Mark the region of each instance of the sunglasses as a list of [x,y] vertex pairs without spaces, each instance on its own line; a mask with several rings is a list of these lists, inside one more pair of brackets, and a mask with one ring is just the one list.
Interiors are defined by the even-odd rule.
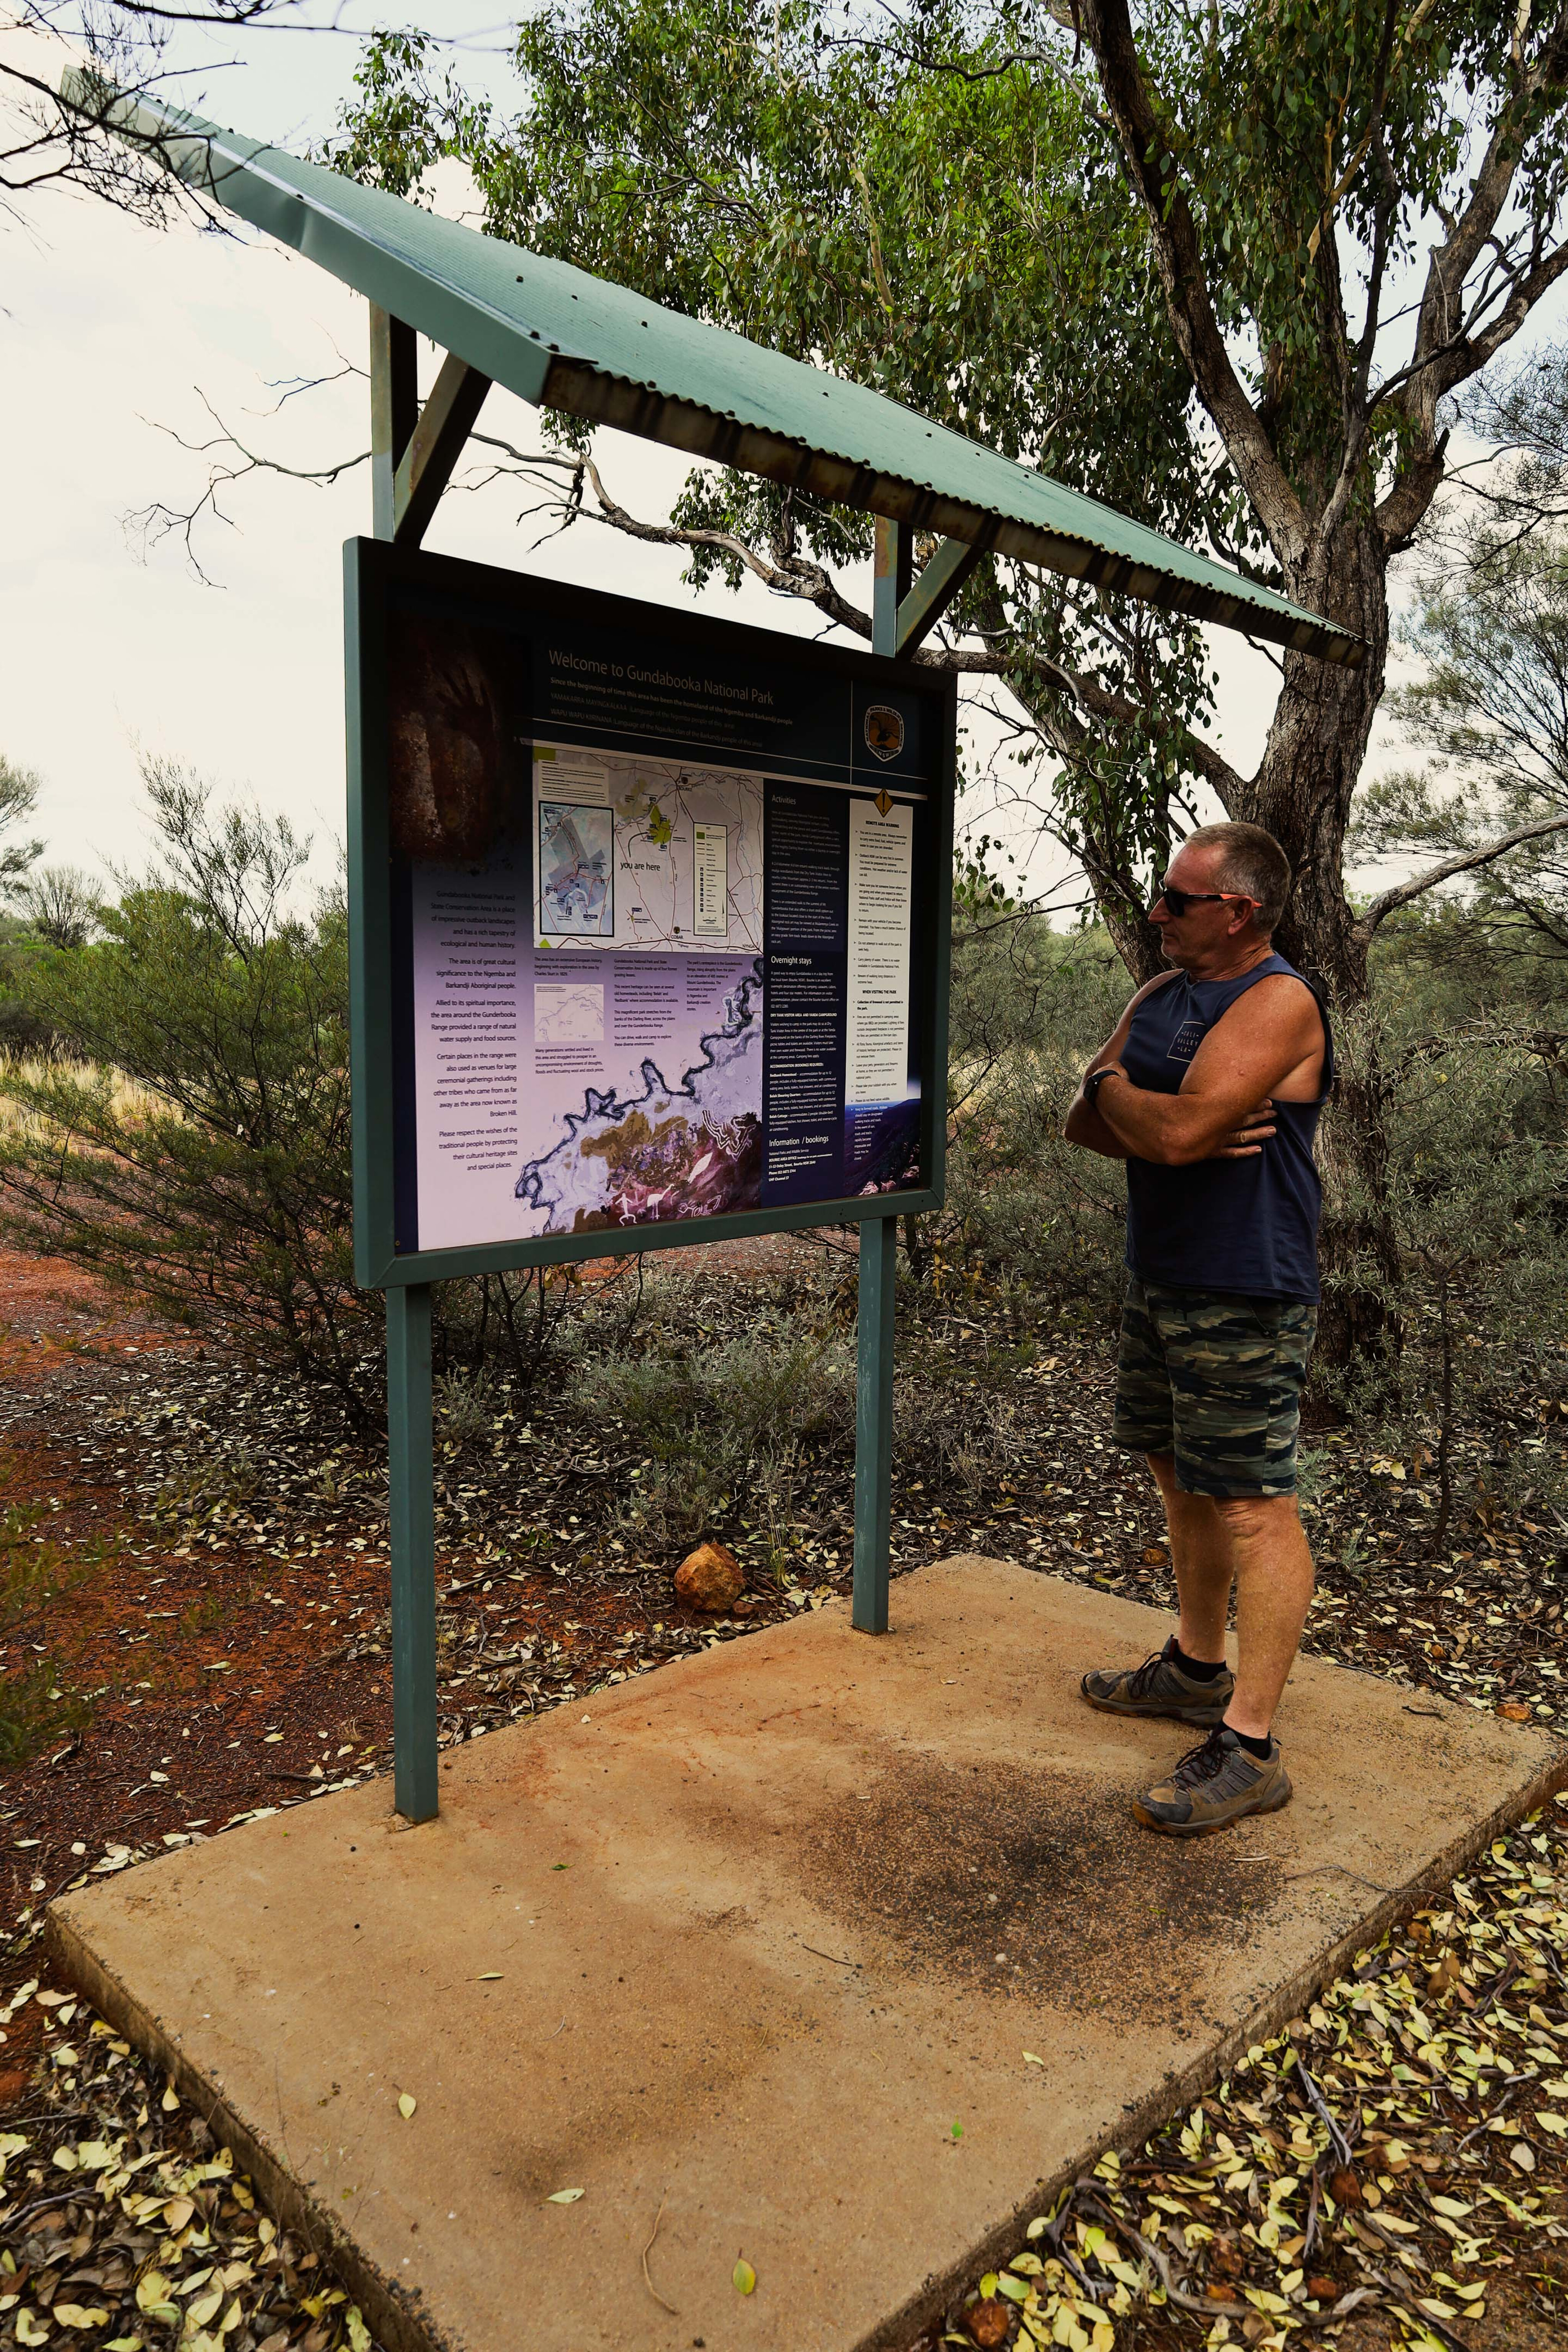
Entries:
[[1176,919],[1183,918],[1191,907],[1198,903],[1235,901],[1256,906],[1258,902],[1244,894],[1221,892],[1214,893],[1189,892],[1165,884],[1152,904],[1150,913],[1163,901],[1170,915]]

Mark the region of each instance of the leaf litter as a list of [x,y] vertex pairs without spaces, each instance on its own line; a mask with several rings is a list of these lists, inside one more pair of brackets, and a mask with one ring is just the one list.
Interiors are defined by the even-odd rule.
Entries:
[[1288,2346],[1340,2346],[1343,2352],[1447,2352],[1510,2344],[1553,2352],[1568,2343],[1568,1793],[1495,1843],[1441,1897],[1386,1935],[1277,2034],[1252,2047],[1226,2079],[1139,2147],[1110,2151],[1028,2223],[1009,2263],[979,2277],[907,2352],[1067,2347],[1069,2352],[1282,2351]]
[[[64,1768],[81,1752],[83,1734],[9,1783],[16,1890],[28,1897],[6,1982],[26,1968],[48,1896],[80,1873],[120,1871],[163,1845],[184,1843],[384,1768],[384,1470],[301,1395],[297,1382],[247,1366],[238,1381],[223,1346],[125,1349],[117,1368],[99,1349],[30,1353],[4,1413],[12,1442],[36,1455],[26,1480],[101,1527],[119,1511],[118,1551],[100,1580],[119,1589],[130,1573],[146,1579],[144,1621],[167,1664],[152,1664],[153,1680],[132,1680],[134,1651],[119,1675],[78,1676],[91,1741],[119,1748],[124,1795],[99,1781],[90,1793]],[[1140,2179],[1129,2168],[1074,2190],[1071,2217],[1047,2216],[1026,2254],[1056,2227],[1063,2255],[1047,2251],[1040,2272],[1014,2263],[963,2321],[963,2341],[1081,2341],[1104,2352],[1104,2324],[1117,2345],[1267,2344],[1305,2335],[1354,2351],[1393,2344],[1474,2344],[1504,2311],[1529,2303],[1532,2317],[1522,2337],[1545,2352],[1548,2314],[1555,2314],[1561,2227],[1551,2216],[1568,2130],[1568,2080],[1547,2084],[1525,2109],[1519,2084],[1449,2153],[1396,2111],[1350,2134],[1359,2179],[1380,2130],[1388,2149],[1371,2200],[1349,2211],[1372,2244],[1357,2237],[1328,2180],[1319,2179],[1313,2253],[1335,2247],[1359,2282],[1319,2310],[1304,2290],[1329,2276],[1299,2264],[1303,2277],[1292,2284],[1244,2194],[1254,2235],[1162,2210],[1155,2195],[1181,2205],[1181,2189],[1149,2179],[1150,2195],[1115,2228],[1129,2183]],[[821,1605],[847,1578],[847,1487],[826,1479],[816,1509],[771,1535],[777,1581],[722,1622],[696,1622],[670,1604],[667,1565],[640,1559],[611,1539],[610,1455],[591,1446],[574,1465],[556,1450],[556,1483],[572,1474],[574,1497],[598,1495],[581,1521],[563,1520],[524,1413],[506,1409],[483,1467],[445,1451],[438,1469],[443,1747],[618,1681],[795,1608]],[[1305,1647],[1478,1708],[1550,1725],[1558,1717],[1568,1625],[1561,1601],[1562,1521],[1529,1494],[1510,1512],[1501,1503],[1497,1450],[1560,1451],[1568,1396],[1500,1401],[1495,1428],[1466,1442],[1478,1498],[1441,1563],[1427,1559],[1428,1464],[1376,1459],[1336,1432],[1312,1450],[1303,1506],[1321,1563],[1320,1590]],[[1110,1369],[1102,1333],[1058,1327],[1047,1356],[1013,1312],[981,1284],[902,1328],[900,1377],[905,1395],[931,1385],[943,1399],[943,1426],[994,1410],[1006,1421],[1005,1460],[994,1475],[953,1476],[949,1465],[905,1450],[895,1475],[893,1547],[895,1570],[960,1549],[982,1550],[1163,1606],[1171,1572],[1157,1506],[1140,1474],[1101,1444]],[[213,1571],[242,1570],[247,1659],[264,1668],[265,1637],[313,1617],[312,1685],[300,1684],[296,1713],[315,1722],[346,1703],[375,1727],[368,1741],[349,1725],[333,1771],[298,1769],[271,1774],[273,1803],[241,1791],[253,1768],[234,1732],[257,1742],[257,1761],[284,1762],[279,1695],[225,1693],[216,1675],[192,1713],[186,1694],[166,1691],[197,1649],[232,1646],[237,1622],[221,1632],[176,1618],[181,1572],[213,1591]],[[1422,1960],[1424,1925],[1442,1944],[1435,1992],[1415,1967],[1424,2022],[1485,2000],[1494,2042],[1515,2014],[1541,1954],[1522,1962],[1509,1987],[1479,1991],[1495,1877],[1489,1867],[1464,1882],[1478,1910],[1455,1892],[1456,1931],[1432,1929],[1430,1913],[1395,1942],[1408,1962]],[[310,2248],[289,2256],[297,2282],[310,2290],[285,2327],[237,2289],[199,2335],[245,2352],[309,2343],[364,2352],[372,2338],[342,2289],[329,2289]],[[0,2294],[0,2343],[62,2342],[62,2329],[90,2329],[92,2343],[167,2341],[167,2328],[94,2296],[90,2285],[60,2290],[58,2323],[16,2289]],[[1311,2114],[1325,2127],[1310,2095],[1278,2084],[1278,2044],[1202,2104],[1213,2129],[1249,2150],[1256,2128],[1235,2103],[1247,2100],[1268,2117]],[[1368,2036],[1388,2029],[1350,2012],[1348,2046],[1366,2072],[1319,2047],[1318,2012],[1342,2024],[1341,1987],[1314,2005],[1293,2041],[1319,2087],[1350,2072],[1376,2113],[1377,2067]],[[745,1323],[769,1285],[733,1275],[691,1282],[683,1304],[705,1341]],[[169,1715],[185,1715],[217,1798],[179,1802],[179,1773],[148,1769],[158,1748],[184,1737]],[[57,2200],[86,2168],[60,2163],[79,2144],[33,2119],[27,2145],[46,2166]],[[149,2129],[172,2163],[184,2122],[174,2094],[148,2080]],[[1422,2252],[1438,2220],[1473,2232],[1487,2222],[1496,2259]],[[1079,2312],[1070,2295],[1058,2299],[1046,2340],[1036,2324],[1044,2306],[1037,2284],[1047,2258],[1056,2262],[1094,2315]],[[1180,2146],[1157,2137],[1132,2162],[1154,2166],[1169,2183],[1196,2177]],[[84,2008],[68,2042],[50,2048],[42,2072],[57,2105],[63,2083],[75,2080],[64,2061],[94,2022]],[[14,2017],[2,2099],[35,2096],[16,2062],[27,2054],[34,2032]],[[162,2255],[137,2276],[171,2276],[187,2328],[192,2295],[204,2310],[213,2284],[174,2276]],[[1100,2231],[1140,2284],[1137,2293],[1077,2232]],[[77,2118],[82,2146],[112,2145],[112,2114]],[[68,1589],[49,1602],[69,1640],[80,1594]],[[78,1700],[66,1675],[56,1675],[64,1726]],[[1538,2248],[1534,2269],[1511,2246],[1521,2231]],[[1361,2259],[1390,2273],[1381,2287],[1355,2268]],[[1535,1986],[1543,2012],[1563,2014],[1545,1983]],[[512,1519],[498,1538],[496,1504],[505,1496]],[[115,1639],[124,1645],[146,1640],[121,1620]],[[1405,2086],[1393,2072],[1382,2095],[1396,2099]],[[1325,2103],[1351,2131],[1331,2084]],[[1109,2223],[1087,2209],[1091,2196],[1113,2214]],[[1425,2202],[1418,2186],[1448,2165]],[[744,1553],[748,1530],[721,1530]],[[321,1635],[337,1636],[341,1647],[320,1656]],[[1235,2295],[1210,2292],[1247,2273]],[[1538,1825],[1555,1857],[1555,1826]],[[321,1598],[307,1598],[303,1578],[315,1579]],[[286,1796],[278,1781],[310,1782]]]
[[[206,2126],[107,2023],[80,2003],[72,2018],[72,2042],[43,2052],[29,2105],[0,2138],[0,2345],[67,2347],[88,2342],[109,2352],[374,2352],[372,2330],[306,2232],[279,2227],[266,2212],[257,2190]],[[26,1986],[1,2014],[11,2026],[20,2007],[46,1997]]]

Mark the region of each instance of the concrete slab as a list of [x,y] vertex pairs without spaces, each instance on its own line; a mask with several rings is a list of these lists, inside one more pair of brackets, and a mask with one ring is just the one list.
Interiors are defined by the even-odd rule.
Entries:
[[[1310,1660],[1298,1666],[1280,1724],[1300,1794],[1289,1811],[1229,1837],[1177,1844],[1131,1826],[1122,1800],[1182,1750],[1182,1727],[1129,1725],[1083,1708],[1076,1686],[1085,1664],[1138,1659],[1164,1631],[1141,1606],[974,1558],[938,1564],[898,1583],[889,1637],[858,1637],[835,1605],[462,1748],[442,1765],[442,1818],[414,1832],[396,1825],[384,1781],[289,1811],[58,1901],[51,1922],[64,1962],[127,2034],[167,2062],[286,2212],[327,2236],[369,2319],[394,2347],[542,2351],[843,2351],[894,2341],[1074,2171],[1212,2078],[1411,1897],[1568,1777],[1568,1754],[1547,1737]],[[731,2274],[743,2254],[759,2284],[742,2301]]]

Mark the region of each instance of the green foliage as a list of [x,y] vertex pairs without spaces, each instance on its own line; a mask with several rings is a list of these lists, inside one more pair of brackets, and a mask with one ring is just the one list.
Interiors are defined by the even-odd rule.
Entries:
[[[1111,115],[1128,103],[1101,26],[1034,1],[914,0],[872,17],[818,0],[543,0],[515,36],[521,104],[510,121],[432,79],[421,39],[384,34],[371,47],[333,158],[342,169],[403,190],[445,153],[472,168],[492,230],[862,383],[1249,572],[1331,602],[1381,639],[1386,564],[1408,542],[1442,474],[1437,401],[1481,370],[1553,282],[1568,174],[1560,28],[1552,14],[1515,16],[1470,0],[1260,0],[1131,12],[1136,90],[1124,155]],[[1047,772],[1058,815],[1134,963],[1148,943],[1136,915],[1200,774],[1244,815],[1258,814],[1247,788],[1197,742],[1216,684],[1196,626],[997,557],[981,564],[952,615],[998,661],[1026,714],[1018,756]],[[699,469],[675,507],[674,522],[766,550],[792,592],[867,553],[868,522],[752,478]],[[1349,793],[1330,725],[1304,768],[1290,732],[1312,728],[1307,688],[1287,707],[1279,756],[1302,804],[1269,802],[1293,857],[1337,841]],[[1157,179],[1149,209],[1191,228],[1191,257],[1155,258],[1149,215],[1130,181],[1149,163]],[[1338,934],[1342,907],[1321,917],[1313,952],[1354,995],[1361,968]],[[693,546],[689,576],[742,579],[734,544]],[[1445,275],[1408,302],[1393,290],[1421,280],[1441,238]],[[1450,312],[1466,325],[1451,341],[1432,320]]]
[[[37,773],[0,754],[0,835],[6,835],[35,812],[42,789],[42,780]],[[43,853],[44,843],[37,839],[24,842],[6,841],[0,847],[0,892],[12,890]]]
[[450,147],[484,134],[487,110],[470,105],[462,93],[449,67],[437,84],[430,79],[429,62],[437,37],[420,31],[383,29],[369,42],[353,78],[359,97],[344,119],[345,137],[326,158],[350,175],[410,201],[420,201],[423,184],[431,168]]
[[[458,110],[400,39],[372,51],[335,159],[342,169],[400,187],[437,152],[462,155],[483,194],[488,228],[893,395],[924,413],[1186,541],[1203,541],[1235,504],[1227,489],[1215,509],[1213,457],[1190,434],[1190,381],[1169,333],[1143,232],[1088,73],[1067,58],[1009,65],[1032,31],[1024,15],[981,20],[946,1],[921,13],[918,43],[893,23],[878,37],[805,0],[554,0],[519,26],[516,56],[524,104],[514,121]],[[1184,776],[1176,724],[1209,709],[1213,683],[1196,628],[1006,562],[984,564],[954,612],[1017,647],[1017,682],[1034,707],[1062,711],[1076,751],[1065,790],[1070,820],[1152,865],[1167,854],[1167,814]],[[745,477],[703,469],[690,477],[673,519],[840,566],[870,550],[870,520]],[[1135,698],[1137,719],[1084,738],[1062,665]],[[741,577],[732,553],[694,549],[689,577]],[[959,58],[963,70],[931,70],[936,56]]]
[[[1397,1297],[1405,1339],[1395,1397],[1375,1400],[1375,1418],[1391,1415],[1394,1444],[1432,1447],[1440,1496],[1430,1550],[1440,1553],[1458,1509],[1488,1508],[1526,1430],[1533,1431],[1535,1395],[1557,1350],[1568,1284],[1568,1173],[1562,1139],[1560,1047],[1531,1027],[1480,1021],[1399,1041],[1394,1017],[1385,1017],[1376,1038],[1370,1013],[1346,1026],[1345,1061],[1375,1068],[1387,1119],[1386,1203],[1405,1276]],[[1542,1460],[1514,1462],[1510,1483],[1562,1484],[1542,1450]],[[1474,1471],[1460,1482],[1461,1433],[1485,1433]]]
[[1061,1129],[1083,1069],[1114,1026],[1128,992],[1125,971],[1103,928],[1065,936],[1033,916],[997,919],[987,891],[960,901],[952,960],[948,1202],[929,1244],[942,1267],[1018,1282],[1060,1307],[1075,1303],[1098,1316],[1110,1313],[1121,1288],[1124,1186],[1121,1168],[1064,1143]]
[[[1361,795],[1352,851],[1358,856],[1397,856],[1428,866],[1530,826],[1568,823],[1568,532],[1557,524],[1521,536],[1500,529],[1489,516],[1468,533],[1463,561],[1449,576],[1430,581],[1404,630],[1406,651],[1422,665],[1419,677],[1389,698],[1408,738],[1430,754],[1425,767],[1380,779]],[[1531,951],[1554,965],[1568,958],[1568,829],[1543,834],[1466,875],[1452,889],[1456,901],[1492,935],[1491,950]]]
[[102,894],[83,872],[71,866],[47,866],[30,872],[13,893],[28,934],[47,947],[68,950],[85,945],[98,929]]
[[25,1001],[74,1057],[37,1070],[12,1066],[0,1081],[16,1115],[0,1146],[0,1223],[16,1242],[74,1259],[176,1319],[227,1327],[244,1344],[285,1351],[303,1370],[333,1382],[359,1411],[365,1406],[374,1301],[355,1291],[352,1278],[346,922],[341,897],[329,891],[307,916],[291,908],[307,850],[283,820],[213,808],[209,791],[177,767],[153,761],[145,772],[162,856],[103,912],[101,942],[42,956],[25,977]]
[[656,1315],[634,1342],[600,1346],[580,1357],[566,1391],[566,1402],[595,1426],[618,1429],[647,1456],[619,1522],[622,1534],[641,1549],[668,1552],[689,1545],[729,1515],[761,1535],[770,1559],[781,1562],[809,1468],[825,1452],[843,1452],[854,1423],[854,1349],[829,1316],[803,1314],[804,1298],[788,1313],[761,1306],[752,1328],[742,1337],[704,1339]]

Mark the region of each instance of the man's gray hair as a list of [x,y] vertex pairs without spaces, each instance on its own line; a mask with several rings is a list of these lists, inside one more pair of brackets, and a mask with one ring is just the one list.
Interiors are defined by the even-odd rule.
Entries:
[[1251,898],[1255,903],[1258,929],[1270,935],[1281,919],[1290,890],[1293,877],[1289,859],[1277,839],[1264,828],[1251,824],[1228,822],[1200,827],[1186,837],[1181,847],[1214,846],[1222,852],[1215,877],[1218,887]]

